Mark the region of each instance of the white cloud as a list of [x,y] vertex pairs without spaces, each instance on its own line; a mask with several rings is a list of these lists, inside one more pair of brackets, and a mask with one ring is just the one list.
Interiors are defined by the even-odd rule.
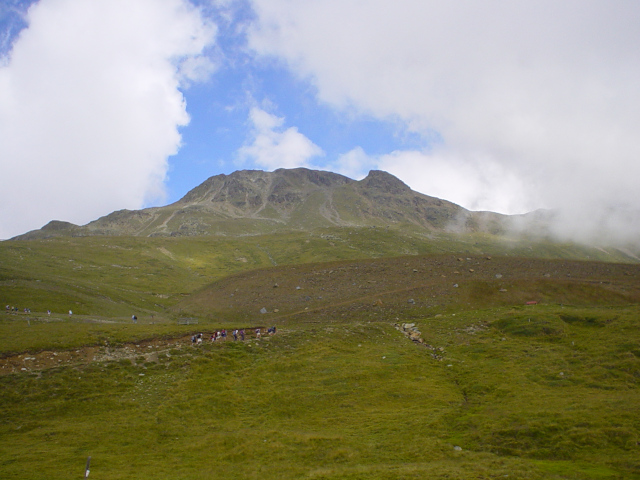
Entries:
[[[330,0],[299,2],[288,0],[252,0],[258,18],[250,31],[250,45],[258,54],[282,59],[296,74],[314,84],[320,100],[339,109],[354,109],[381,119],[400,118],[413,131],[426,135],[434,128],[444,139],[436,152],[403,152],[382,158],[382,164],[394,169],[410,185],[418,177],[433,179],[422,183],[448,199],[457,196],[468,209],[476,206],[513,213],[523,207],[564,207],[576,216],[583,212],[608,212],[617,205],[640,210],[637,179],[640,175],[640,59],[639,3],[598,0],[446,2],[423,0],[386,1]],[[603,217],[587,226],[593,232],[603,227]],[[607,229],[625,222],[608,222]]]
[[370,169],[371,165],[375,165],[376,159],[373,158],[366,154],[362,147],[358,146],[344,154],[340,155],[335,163],[329,166],[330,170],[334,172],[339,173],[353,179],[360,179],[364,178]]
[[7,64],[0,68],[0,167],[4,185],[0,192],[0,239],[39,227],[53,219],[84,223],[118,208],[140,208],[145,202],[163,195],[168,156],[177,152],[181,139],[178,128],[189,122],[184,99],[178,88],[181,79],[195,79],[205,63],[199,59],[204,49],[214,40],[215,28],[207,24],[190,3],[182,0],[42,0],[30,8],[27,16],[28,26],[15,42]]
[[250,109],[249,117],[252,127],[251,143],[242,147],[239,151],[239,159],[242,165],[248,161],[254,163],[256,166],[270,170],[281,168],[309,167],[311,158],[324,154],[322,150],[304,135],[300,133],[296,127],[290,127],[283,131],[284,119],[269,113],[257,107]]

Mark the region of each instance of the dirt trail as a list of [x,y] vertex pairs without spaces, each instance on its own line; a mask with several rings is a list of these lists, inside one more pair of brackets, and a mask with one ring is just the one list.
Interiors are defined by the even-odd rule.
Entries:
[[[120,344],[116,346],[85,346],[70,350],[49,350],[36,353],[24,353],[0,358],[0,375],[39,371],[62,366],[84,365],[93,362],[106,362],[126,359],[134,362],[142,356],[145,362],[157,361],[159,355],[168,353],[172,349],[192,348],[191,335],[167,339],[153,339],[132,343]],[[211,333],[203,333],[204,341],[208,343]],[[233,341],[231,336],[224,340],[217,340],[221,343]],[[255,338],[247,335],[246,340],[251,340]]]
[[62,350],[58,351],[50,350],[39,352],[34,354],[24,353],[0,358],[0,376],[14,373],[36,371],[63,366],[86,364],[95,361],[112,361],[122,359],[134,359],[140,356],[148,357],[154,354],[190,344],[190,336],[172,339],[157,339],[111,346],[85,346],[72,350]]

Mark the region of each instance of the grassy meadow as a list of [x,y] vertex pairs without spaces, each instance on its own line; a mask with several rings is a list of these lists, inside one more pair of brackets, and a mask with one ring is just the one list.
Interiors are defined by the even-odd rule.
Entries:
[[[395,327],[396,319],[352,317],[318,324],[309,319],[280,326],[276,335],[193,345],[187,339],[158,350],[154,361],[141,356],[108,362],[91,362],[0,376],[0,473],[3,478],[81,478],[86,458],[92,456],[91,478],[128,479],[258,478],[387,479],[430,478],[517,478],[588,479],[640,478],[640,394],[640,337],[636,323],[640,312],[637,306],[606,308],[537,306],[464,311],[416,321],[425,344],[414,343]],[[126,325],[132,337],[140,334],[140,326]],[[159,325],[145,325],[148,333],[158,331]],[[197,325],[206,332],[218,326]],[[16,330],[31,328],[23,322]]]
[[70,309],[75,314],[125,319],[134,314],[141,318],[176,316],[174,307],[195,291],[217,280],[239,272],[274,266],[304,264],[315,262],[413,255],[452,253],[461,255],[484,254],[543,258],[584,259],[611,262],[637,262],[635,258],[619,250],[591,248],[574,245],[545,242],[534,243],[525,239],[508,239],[479,234],[463,236],[441,233],[430,235],[408,229],[364,228],[331,228],[308,232],[238,237],[170,237],[164,238],[126,237],[77,237],[40,240],[0,242],[0,306],[16,306],[21,312],[25,307],[40,315],[50,309],[54,314],[66,314]]
[[[83,478],[85,462],[91,456],[91,479],[452,479],[640,479],[640,268],[621,252],[562,245],[508,242],[486,237],[412,236],[386,229],[330,230],[313,233],[240,238],[137,239],[93,237],[0,243],[0,301],[31,309],[32,313],[0,314],[0,479]],[[209,334],[218,329],[247,328],[246,341],[208,341]],[[256,338],[254,327],[277,326],[277,333]],[[421,332],[414,342],[402,330],[407,322]],[[206,341],[194,347],[189,336],[202,331]],[[199,320],[197,325],[178,324],[185,315]],[[524,256],[557,259],[533,262]],[[588,263],[586,259],[628,263]]]

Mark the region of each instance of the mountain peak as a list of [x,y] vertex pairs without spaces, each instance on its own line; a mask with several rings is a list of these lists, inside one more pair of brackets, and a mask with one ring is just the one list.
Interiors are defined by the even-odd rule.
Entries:
[[384,193],[397,194],[407,193],[411,191],[410,187],[396,177],[384,171],[378,170],[371,170],[367,176],[359,182],[366,188],[374,188],[383,191]]

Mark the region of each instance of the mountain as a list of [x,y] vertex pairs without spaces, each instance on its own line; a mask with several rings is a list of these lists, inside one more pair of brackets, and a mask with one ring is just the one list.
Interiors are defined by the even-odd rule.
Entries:
[[306,230],[319,227],[348,226],[408,227],[428,231],[487,231],[501,233],[509,221],[509,217],[489,212],[471,212],[453,203],[416,192],[394,176],[383,171],[371,171],[366,178],[359,181],[334,173],[303,168],[279,169],[272,172],[247,170],[213,176],[189,192],[180,200],[167,206],[132,211],[119,210],[80,227],[67,222],[53,221],[41,228],[15,238],[31,239],[61,236],[123,235],[149,237],[159,236],[236,235],[262,234],[288,230]]

